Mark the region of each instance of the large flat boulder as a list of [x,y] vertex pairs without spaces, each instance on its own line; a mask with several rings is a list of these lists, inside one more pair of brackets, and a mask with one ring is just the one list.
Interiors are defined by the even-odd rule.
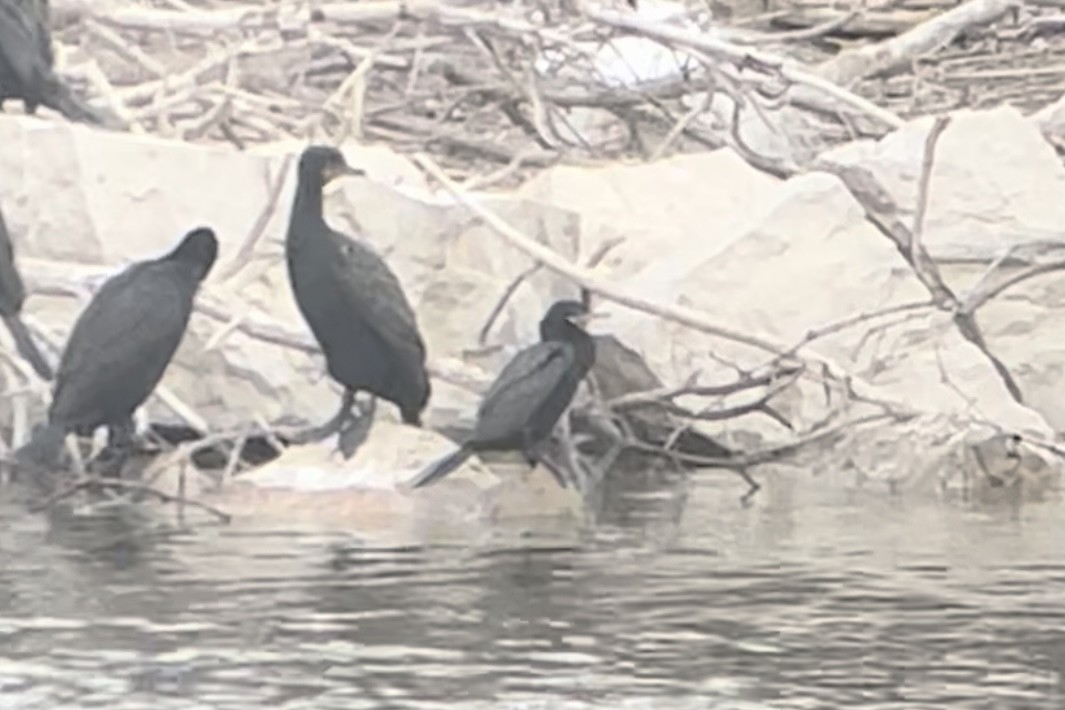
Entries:
[[406,485],[424,466],[455,449],[455,444],[437,433],[383,420],[351,460],[343,461],[332,442],[289,448],[280,458],[241,476],[236,483],[204,498],[240,519],[253,518],[327,529],[354,532],[367,537],[439,542],[443,537],[481,532],[486,520],[549,526],[548,519],[580,520],[580,501],[573,488],[561,489],[548,472],[539,467],[531,471],[518,462],[489,468],[474,456],[444,480],[430,487],[412,490]]
[[[663,254],[714,254],[727,246],[733,238],[755,224],[779,181],[752,169],[732,150],[680,155],[649,164],[630,163],[590,168],[559,166],[543,171],[520,188],[518,195],[542,203],[570,210],[580,215],[581,253],[587,258],[609,240],[623,238],[603,263],[615,278],[622,278],[641,269],[660,267]],[[667,272],[661,275],[667,280],[673,275]]]
[[[1059,238],[1065,219],[1065,168],[1037,125],[1009,105],[986,110],[962,110],[951,114],[951,122],[938,141],[932,171],[923,242],[935,259],[994,259],[1006,248],[1027,241]],[[903,210],[902,219],[910,225],[914,216],[927,134],[935,119],[931,116],[918,119],[878,141],[866,140],[849,143],[827,152],[823,157],[841,163],[862,165],[872,170]]]
[[[854,317],[929,299],[928,293],[893,244],[865,220],[864,210],[834,175],[813,172],[781,183],[762,176],[726,150],[678,161],[688,188],[662,177],[669,163],[579,172],[572,168],[548,170],[534,181],[537,198],[573,209],[600,232],[624,234],[627,240],[602,271],[630,295],[659,303],[696,307],[721,325],[787,346],[801,342],[808,332]],[[1064,362],[1046,340],[1056,331],[1055,297],[1035,296],[988,308],[979,315],[993,350],[998,348],[1030,391],[1027,407],[1014,401],[987,357],[960,335],[949,314],[923,308],[853,325],[803,347],[814,366],[826,363],[851,377],[866,400],[878,400],[878,406],[855,403],[839,412],[839,399],[826,399],[822,384],[810,380],[775,401],[800,432],[831,415],[861,416],[890,406],[919,415],[904,427],[895,420],[829,451],[818,465],[887,461],[896,449],[908,467],[934,468],[999,430],[1017,431],[1044,441],[1056,437],[1052,422],[1065,421],[1055,396]],[[939,259],[994,259],[1007,247],[1047,237],[1065,216],[1065,204],[1055,197],[1065,186],[1065,171],[1035,127],[1011,109],[958,113],[940,141],[923,241]],[[611,304],[610,330],[639,351],[669,385],[678,385],[697,372],[703,384],[726,381],[767,361],[772,354]],[[883,140],[839,148],[827,158],[869,167],[901,205],[903,221],[911,220],[930,118],[911,123]],[[736,430],[752,430],[781,444],[795,436],[766,418],[751,415],[709,428],[722,436]],[[960,289],[974,280],[975,274],[949,264],[943,268],[949,283]],[[622,192],[613,187],[619,176],[632,188]],[[611,207],[610,192],[623,196]]]

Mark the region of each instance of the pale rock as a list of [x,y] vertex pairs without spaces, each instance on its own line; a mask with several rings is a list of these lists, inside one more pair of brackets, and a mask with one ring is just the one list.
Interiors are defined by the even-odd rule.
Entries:
[[[1055,152],[1040,133],[1040,123],[1027,119],[1010,106],[983,111],[962,110],[951,115],[951,121],[938,142],[931,178],[929,201],[922,241],[934,258],[946,261],[939,268],[946,281],[960,296],[986,272],[988,261],[1002,255],[1008,248],[1042,240],[1062,242],[1061,224],[1065,224],[1065,170]],[[1065,361],[1060,338],[1063,322],[1060,277],[1052,273],[1014,287],[979,310],[977,317],[991,350],[1002,359],[1020,385],[1027,405],[1042,415],[1055,430],[1065,429],[1065,410],[1058,395],[1065,387]],[[901,207],[903,219],[912,222],[927,135],[934,119],[929,116],[910,123],[876,143],[865,141],[844,146],[826,154],[826,159],[871,168]],[[973,259],[985,260],[978,264],[963,263]],[[980,356],[974,355],[978,370]]]
[[[860,314],[929,298],[928,294],[893,244],[865,220],[863,209],[832,174],[810,173],[782,183],[755,172],[728,150],[641,166],[611,167],[592,172],[556,167],[540,175],[521,193],[580,212],[583,225],[600,235],[624,234],[628,240],[612,254],[601,274],[631,294],[658,303],[678,303],[703,310],[719,324],[789,347],[811,330]],[[989,361],[959,334],[948,314],[931,312],[889,319],[869,338],[871,324],[841,331],[804,348],[858,378],[871,396],[923,413],[917,435],[894,423],[863,429],[842,446],[824,451],[818,466],[844,465],[850,458],[862,459],[890,482],[892,466],[938,471],[935,463],[973,443],[952,438],[959,432],[989,438],[987,423],[1043,441],[1056,437],[1050,423],[1065,421],[1065,410],[1051,412],[1064,363],[1047,342],[1057,318],[1041,307],[1028,308],[1018,324],[1017,310],[1028,306],[1014,303],[1011,315],[999,321],[990,305],[979,316],[995,352],[1009,361],[1024,386],[1036,390],[1025,407],[1014,402]],[[924,239],[937,256],[994,257],[1007,247],[1040,238],[1065,219],[1065,203],[1055,197],[1065,187],[1063,169],[1041,136],[1012,109],[958,113],[941,140]],[[721,360],[749,369],[767,361],[771,355],[608,303],[598,307],[612,316],[606,327],[639,352],[668,385],[679,384],[697,371],[703,384],[729,381],[736,375]],[[905,208],[912,209],[929,120],[916,121],[879,142],[842,147],[827,157],[870,167]],[[826,402],[820,386],[806,382],[773,402],[801,431],[829,414],[836,403]],[[703,429],[727,437],[731,431],[755,431],[770,441],[785,443],[794,435],[762,417],[752,415]],[[1061,465],[1036,446],[1025,455],[1058,473]],[[970,283],[977,275],[944,267],[946,278]],[[1046,323],[1041,351],[1023,341]],[[867,414],[876,409],[859,407],[852,414]]]
[[1059,99],[1028,116],[1028,120],[1034,124],[1048,141],[1061,145],[1065,138],[1065,93]]
[[[1008,105],[986,110],[962,110],[951,114],[951,122],[938,140],[931,177],[928,205],[922,240],[934,259],[992,259],[1014,244],[1033,240],[1061,238],[1061,225],[1065,223],[1065,170],[1051,145],[1042,136],[1037,126]],[[870,168],[901,207],[903,221],[912,225],[927,135],[935,119],[926,116],[908,124],[878,141],[856,141],[825,152],[823,159]]]
[[[648,267],[651,277],[645,280],[642,273],[629,277],[628,286],[645,297],[668,301],[673,293],[683,294],[685,304],[699,308],[737,330],[767,336],[783,344],[799,342],[809,330],[854,315],[924,298],[926,293],[893,246],[864,220],[864,212],[834,176],[813,174],[788,181],[779,191],[760,224],[719,253],[692,250]],[[862,329],[854,329],[817,341],[811,349],[884,390],[884,396],[925,411],[959,411],[970,406],[948,383],[940,383],[940,363],[945,356],[947,371],[966,384],[965,393],[979,397],[988,416],[1020,427],[1039,426],[1039,419],[1010,401],[994,373],[973,346],[964,342],[944,317],[930,317],[885,330],[882,336],[861,345]],[[615,313],[611,328],[628,342],[643,342],[645,355],[655,371],[672,373],[672,381],[681,381],[690,373],[706,368],[705,351],[751,361],[752,353],[664,322],[628,311]],[[822,408],[807,401],[790,413],[805,421],[815,421]],[[670,281],[657,274],[668,264],[673,267]],[[670,348],[646,346],[669,342]]]
[[551,476],[540,467],[529,473],[524,465],[504,466],[497,475],[474,456],[442,481],[426,488],[411,489],[408,484],[425,466],[455,450],[456,444],[434,432],[385,421],[376,422],[372,435],[348,462],[341,459],[333,441],[287,449],[278,459],[241,476],[238,483],[207,499],[235,516],[279,516],[290,523],[299,520],[318,527],[342,529],[366,535],[405,536],[409,538],[436,539],[479,527],[485,521],[579,516],[575,491],[560,489]]
[[[352,487],[381,490],[394,490],[401,487],[429,463],[455,449],[454,443],[429,430],[382,421],[374,430],[374,435],[346,462],[337,450],[335,440],[303,446],[289,447],[279,458],[243,476],[244,481],[263,488],[279,487],[306,490],[340,490]],[[496,484],[495,478],[475,458],[469,460],[449,478],[465,480],[482,490]]]
[[[1027,405],[1041,414],[1056,431],[1065,431],[1065,402],[1062,397],[1065,387],[1065,283],[1061,272],[1054,272],[1027,281],[1013,287],[985,305],[978,311],[978,319],[990,348],[1003,361],[1019,384]],[[973,266],[965,276],[974,279],[985,270],[982,266]]]
[[[576,212],[580,215],[580,255],[587,260],[604,242],[620,237],[624,239],[602,263],[616,279],[624,278],[640,268],[656,268],[664,254],[716,252],[728,246],[728,238],[755,224],[779,181],[752,169],[732,150],[679,155],[650,164],[622,164],[591,168],[560,166],[539,173],[519,189],[520,196]],[[667,271],[661,275],[667,281],[671,276]]]

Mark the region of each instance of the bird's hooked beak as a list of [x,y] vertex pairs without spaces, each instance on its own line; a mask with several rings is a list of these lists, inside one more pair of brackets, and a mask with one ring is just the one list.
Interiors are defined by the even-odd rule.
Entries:
[[366,175],[365,170],[351,166],[346,161],[336,161],[328,164],[323,170],[324,183],[328,183],[337,178],[347,176],[362,176]]

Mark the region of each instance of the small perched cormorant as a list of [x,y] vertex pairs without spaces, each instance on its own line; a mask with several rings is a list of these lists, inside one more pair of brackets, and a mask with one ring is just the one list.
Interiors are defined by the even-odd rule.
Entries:
[[[322,189],[327,182],[342,175],[363,175],[364,171],[349,166],[338,149],[314,144],[303,151],[298,166],[298,183],[286,238],[286,256],[291,285],[298,308],[323,351],[330,376],[345,388],[340,410],[332,420],[314,432],[313,438],[328,436],[350,418],[356,392],[364,391],[397,404],[404,422],[418,427],[431,390],[425,364],[426,352],[413,311],[398,280],[384,260],[369,247],[328,227],[323,216]],[[349,458],[358,444],[340,436],[340,449]],[[372,422],[372,410],[364,415]],[[368,433],[368,423],[360,437]]]
[[214,231],[206,227],[192,229],[172,251],[156,259],[138,262],[109,278],[99,289],[74,324],[59,365],[46,426],[38,427],[29,443],[19,451],[18,458],[45,467],[54,464],[67,433],[89,434],[101,425],[109,428],[111,447],[123,448],[129,444],[133,431],[132,415],[157,386],[184,336],[198,288],[213,266],[219,249]]
[[[594,339],[569,319],[587,314],[586,305],[576,301],[563,300],[553,304],[540,323],[541,342],[521,350],[506,365],[482,399],[473,435],[458,450],[431,465],[411,482],[411,486],[417,488],[442,479],[477,451],[522,451],[531,466],[540,460],[538,448],[550,435],[556,423],[572,401],[580,383],[595,361]],[[552,470],[562,487],[567,485],[562,477]]]
[[2,212],[0,212],[0,316],[10,332],[20,355],[28,361],[41,378],[51,381],[53,372],[51,367],[40,352],[20,316],[25,297],[25,288],[15,262],[14,248],[7,229]]
[[0,111],[6,99],[21,99],[27,114],[35,114],[39,104],[57,111],[70,120],[91,123],[101,123],[100,118],[72,94],[69,88],[56,75],[53,69],[54,59],[49,21],[50,15],[48,0],[0,0]]

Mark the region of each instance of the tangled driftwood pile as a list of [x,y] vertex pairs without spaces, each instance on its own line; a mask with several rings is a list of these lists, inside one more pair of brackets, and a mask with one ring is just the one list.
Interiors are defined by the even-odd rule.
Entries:
[[[970,0],[960,5],[912,0],[843,8],[805,3],[774,6],[766,13],[734,12],[722,4],[644,3],[637,12],[627,5],[584,2],[451,3],[435,0],[254,4],[165,0],[149,3],[54,0],[53,18],[67,76],[76,77],[130,129],[193,141],[229,141],[238,145],[311,135],[384,141],[401,150],[427,150],[446,158],[448,167],[467,176],[510,167],[495,183],[525,167],[629,155],[660,157],[673,151],[731,145],[761,167],[788,174],[820,148],[864,135],[881,135],[917,113],[1018,99],[1028,109],[1050,102],[1065,72],[1046,63],[1056,55],[1054,18],[1021,11],[1015,0]],[[786,135],[787,151],[766,148],[758,135]]]

